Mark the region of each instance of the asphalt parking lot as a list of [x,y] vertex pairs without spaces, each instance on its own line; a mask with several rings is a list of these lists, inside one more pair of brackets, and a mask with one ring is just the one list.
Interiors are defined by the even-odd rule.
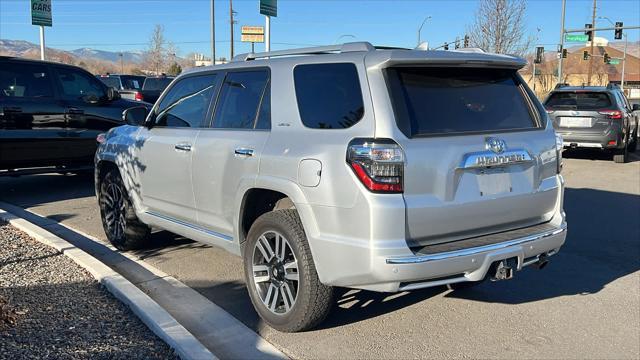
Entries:
[[[564,174],[566,181],[565,208],[568,217],[569,229],[567,243],[544,270],[527,269],[516,274],[514,280],[494,283],[486,282],[472,289],[453,292],[441,287],[397,294],[382,294],[363,291],[339,290],[333,314],[318,329],[304,333],[292,334],[279,333],[262,324],[251,306],[243,281],[241,261],[221,250],[189,241],[164,232],[154,234],[158,246],[138,253],[148,263],[177,278],[229,312],[292,358],[463,358],[640,358],[640,156],[633,154],[631,163],[615,164],[607,157],[595,152],[566,152]],[[17,205],[104,240],[91,176],[40,175],[20,178],[0,178],[0,200]]]

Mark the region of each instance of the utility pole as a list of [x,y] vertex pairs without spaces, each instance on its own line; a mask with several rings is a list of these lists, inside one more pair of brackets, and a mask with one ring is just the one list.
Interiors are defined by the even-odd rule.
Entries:
[[591,34],[592,34],[592,37],[590,47],[590,52],[591,56],[589,60],[588,76],[588,80],[587,85],[589,86],[591,85],[592,71],[592,67],[594,59],[594,45],[596,38],[596,31],[595,33],[596,25],[596,4],[597,0],[593,0],[592,26],[593,30]]
[[211,0],[210,8],[211,12],[211,22],[210,26],[211,38],[211,53],[212,65],[215,65],[216,50],[215,49],[215,17],[214,0]]
[[624,35],[625,41],[623,56],[622,70],[621,79],[621,89],[624,93],[624,87],[625,71],[626,59],[627,51],[627,47],[628,41],[627,34],[625,31]]
[[561,27],[560,34],[560,39],[559,54],[560,54],[558,66],[557,83],[558,84],[562,82],[563,61],[562,52],[564,48],[565,28],[565,22],[566,4],[566,0],[563,0],[562,3]]
[[229,0],[229,4],[230,24],[230,56],[229,60],[231,60],[234,56],[234,18],[232,0]]

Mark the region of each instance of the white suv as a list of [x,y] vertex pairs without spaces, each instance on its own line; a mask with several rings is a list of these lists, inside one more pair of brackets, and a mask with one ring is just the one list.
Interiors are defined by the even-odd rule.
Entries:
[[145,246],[152,226],[220,247],[243,257],[248,291],[257,312],[271,326],[282,331],[302,331],[322,322],[331,308],[334,286],[389,292],[403,291],[447,284],[457,286],[475,284],[484,279],[506,279],[525,266],[534,264],[542,268],[564,243],[566,234],[559,141],[543,107],[516,72],[526,63],[522,59],[467,49],[460,51],[429,51],[377,48],[368,43],[348,43],[343,45],[237,56],[227,65],[194,69],[175,79],[149,113],[145,107],[128,109],[123,115],[129,125],[110,130],[96,154],[96,187],[105,231],[111,243],[123,250]]

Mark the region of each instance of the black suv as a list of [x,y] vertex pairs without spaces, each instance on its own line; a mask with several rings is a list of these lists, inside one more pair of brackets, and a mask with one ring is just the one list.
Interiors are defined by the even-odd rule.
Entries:
[[638,105],[631,105],[621,90],[615,84],[604,87],[592,86],[588,87],[560,86],[550,93],[544,104],[556,130],[563,138],[563,145],[567,148],[595,148],[613,152],[613,160],[618,163],[628,162],[628,153],[636,150],[638,138],[638,117],[632,112],[639,109]]
[[124,124],[122,117],[123,110],[135,106],[141,106],[140,102],[130,101],[122,99],[114,88],[109,88],[94,76],[81,68],[57,63],[6,57],[0,57],[0,175],[16,175],[30,173],[46,172],[56,168],[60,171],[71,171],[92,167],[94,154],[97,146],[96,139],[97,135],[113,127]]

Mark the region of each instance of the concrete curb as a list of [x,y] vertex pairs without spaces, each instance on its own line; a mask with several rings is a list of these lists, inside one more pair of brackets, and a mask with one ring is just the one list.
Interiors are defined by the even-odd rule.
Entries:
[[206,348],[188,331],[181,325],[165,310],[142,291],[122,276],[87,253],[59,237],[32,223],[0,208],[0,218],[26,233],[37,241],[54,248],[70,258],[89,272],[99,282],[118,299],[129,307],[155,334],[169,345],[183,359],[218,359]]

